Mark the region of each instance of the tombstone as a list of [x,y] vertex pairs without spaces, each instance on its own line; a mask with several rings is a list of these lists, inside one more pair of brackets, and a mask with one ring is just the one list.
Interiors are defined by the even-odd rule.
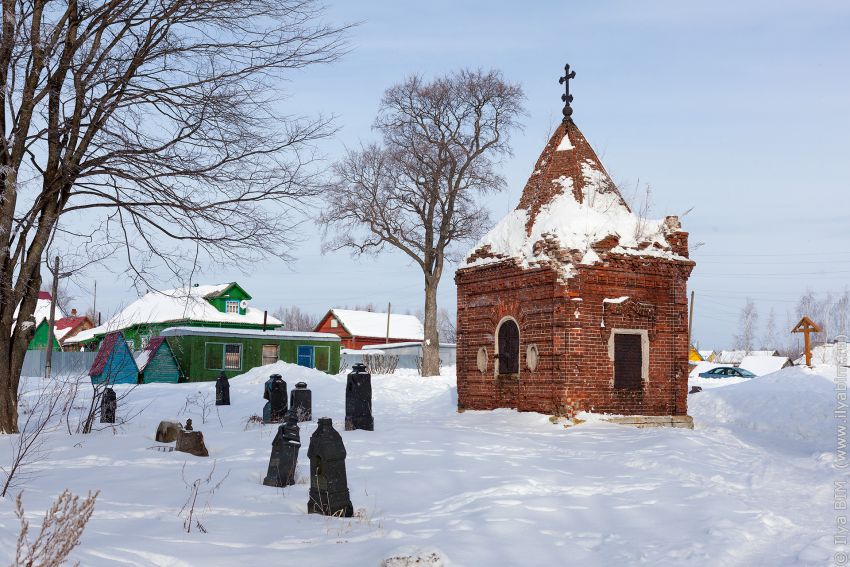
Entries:
[[350,517],[354,514],[348,487],[345,465],[346,451],[340,434],[333,428],[331,418],[323,417],[318,420],[318,427],[311,437],[308,452],[310,463],[310,483],[308,512],[339,517]]
[[297,415],[291,410],[286,413],[285,423],[279,426],[277,433],[272,443],[272,450],[269,462],[267,475],[262,483],[267,486],[283,487],[295,484],[295,476],[298,454],[301,445]]
[[100,421],[102,423],[115,423],[117,407],[117,396],[115,392],[111,387],[107,387],[102,394],[101,404]]
[[179,430],[176,441],[175,451],[185,452],[197,456],[208,458],[209,454],[204,442],[203,434],[199,431],[191,431]]
[[345,430],[351,430],[360,429],[372,431],[374,427],[374,422],[372,414],[372,400],[371,375],[367,370],[365,365],[361,363],[353,364],[352,372],[348,374],[346,392],[346,407]]
[[298,422],[308,421],[312,421],[312,395],[305,382],[298,382],[295,386],[290,395],[290,407],[292,412],[296,415]]
[[215,405],[219,406],[224,405],[230,405],[229,382],[223,370],[216,381],[216,401]]
[[157,442],[166,443],[170,443],[176,441],[178,433],[182,428],[181,424],[177,422],[161,421],[157,429],[155,439]]
[[264,386],[264,399],[268,400],[263,409],[263,423],[280,423],[283,419],[284,415],[287,410],[287,387],[286,383],[279,374],[273,374],[266,382]]

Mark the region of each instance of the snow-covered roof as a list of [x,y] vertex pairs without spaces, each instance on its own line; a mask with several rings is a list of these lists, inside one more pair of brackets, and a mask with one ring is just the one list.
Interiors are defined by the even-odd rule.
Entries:
[[668,236],[675,233],[684,236],[676,216],[661,220],[644,219],[632,212],[608,175],[596,154],[571,119],[559,126],[543,151],[526,185],[517,208],[505,217],[475,245],[466,260],[466,266],[474,266],[514,259],[520,266],[551,265],[568,278],[575,273],[575,265],[590,265],[601,261],[606,254],[636,255],[688,261],[686,257],[677,254]]
[[753,350],[749,351],[743,350],[722,350],[715,358],[714,362],[722,364],[740,364],[743,359],[747,356],[764,356],[766,357],[778,355],[778,352],[774,350]]
[[[374,312],[340,309],[331,309],[330,312],[351,335],[357,337],[387,337],[387,313]],[[410,315],[390,314],[389,339],[402,339],[412,341],[422,341],[424,337],[424,327],[417,317]]]
[[700,355],[704,360],[708,360],[711,356],[715,354],[715,351],[711,350],[697,350]]
[[748,355],[742,360],[739,367],[760,376],[776,372],[787,366],[791,366],[791,362],[789,358],[780,356],[770,356]]
[[[229,283],[213,285],[201,285],[158,292],[150,292],[132,303],[120,312],[99,326],[79,333],[68,339],[67,343],[80,343],[110,332],[124,329],[134,325],[150,323],[164,323],[191,320],[218,323],[263,324],[264,311],[248,306],[243,314],[221,312],[206,299],[216,297],[233,284]],[[265,323],[272,327],[282,325],[281,321],[269,315]]]
[[224,328],[180,326],[167,328],[161,331],[161,336],[165,337],[172,336],[203,336],[257,338],[284,339],[302,339],[314,341],[321,341],[340,342],[340,338],[337,334],[314,332],[304,332],[280,330],[271,330]]

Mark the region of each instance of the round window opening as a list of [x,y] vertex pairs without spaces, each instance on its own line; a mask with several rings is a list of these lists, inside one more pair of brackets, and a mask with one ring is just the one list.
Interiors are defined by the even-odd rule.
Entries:
[[532,371],[536,370],[539,362],[539,356],[538,347],[534,344],[530,344],[532,345],[528,345],[526,355],[526,363],[528,368]]
[[479,371],[483,373],[487,371],[487,360],[488,356],[486,347],[481,346],[478,350],[477,355],[477,367]]

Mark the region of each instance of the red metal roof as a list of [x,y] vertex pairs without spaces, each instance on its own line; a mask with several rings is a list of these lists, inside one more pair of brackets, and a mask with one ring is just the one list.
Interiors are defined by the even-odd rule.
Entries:
[[39,291],[38,294],[38,299],[42,300],[46,300],[50,301],[52,298],[52,294],[51,296],[50,292],[44,291]]
[[113,332],[106,335],[103,340],[98,351],[89,373],[90,376],[98,376],[103,372],[112,351],[118,341],[117,339],[121,336],[120,332]]
[[89,319],[84,316],[80,316],[76,317],[66,317],[59,319],[55,323],[55,327],[58,329],[73,328],[87,321]]

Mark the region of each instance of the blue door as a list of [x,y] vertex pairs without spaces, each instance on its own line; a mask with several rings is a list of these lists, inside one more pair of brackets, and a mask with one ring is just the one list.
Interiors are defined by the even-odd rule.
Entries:
[[314,364],[313,360],[314,354],[313,350],[313,346],[300,346],[299,344],[297,351],[297,364],[304,367],[313,368]]

